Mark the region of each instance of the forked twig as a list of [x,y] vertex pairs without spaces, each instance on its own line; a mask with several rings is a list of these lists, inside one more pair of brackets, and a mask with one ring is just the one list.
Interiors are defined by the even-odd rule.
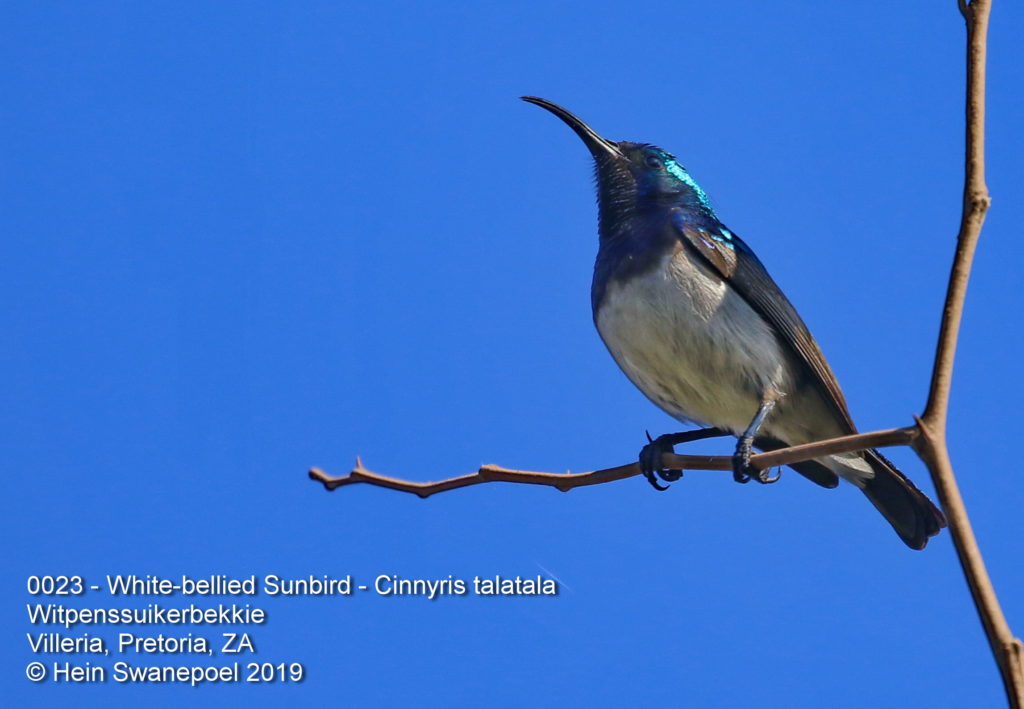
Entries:
[[1024,709],[1024,646],[1013,634],[1003,613],[972,529],[954,474],[948,448],[946,430],[949,398],[957,341],[974,254],[991,200],[985,181],[985,155],[984,150],[987,35],[992,0],[959,0],[958,4],[967,26],[967,66],[965,164],[963,207],[955,255],[950,274],[928,398],[924,412],[918,422],[921,433],[914,447],[929,471],[947,519],[951,537],[968,586],[1002,678],[1009,705],[1014,709]]
[[[973,257],[990,201],[984,174],[985,80],[987,33],[992,0],[957,0],[967,26],[966,139],[964,205],[953,264],[951,269],[926,408],[915,426],[858,434],[754,455],[749,462],[761,469],[808,460],[819,456],[887,446],[911,445],[928,468],[947,519],[952,540],[990,646],[999,668],[1010,707],[1024,709],[1024,648],[1009,628],[988,575],[952,470],[946,435],[948,404],[958,335]],[[365,469],[359,460],[350,474],[335,478],[314,467],[308,475],[330,490],[359,482],[412,493],[424,498],[440,492],[483,483],[499,481],[550,486],[562,491],[624,479],[640,473],[638,462],[584,473],[559,474],[508,469],[494,465],[483,465],[476,473],[425,484],[377,474]],[[665,468],[689,470],[732,470],[732,458],[725,456],[662,455],[662,462]]]

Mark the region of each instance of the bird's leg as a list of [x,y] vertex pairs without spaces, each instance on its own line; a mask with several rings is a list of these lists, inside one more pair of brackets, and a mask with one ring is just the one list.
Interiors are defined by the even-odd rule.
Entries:
[[781,474],[771,477],[768,470],[761,470],[751,465],[750,461],[752,450],[752,443],[765,419],[775,406],[776,397],[770,396],[763,399],[752,421],[744,433],[739,439],[733,458],[733,472],[735,482],[746,483],[753,479],[763,484],[775,483],[779,478]]
[[655,489],[662,491],[668,489],[657,482],[658,477],[667,482],[673,482],[679,480],[683,474],[682,470],[673,470],[665,469],[662,465],[661,461],[663,453],[673,453],[675,445],[707,438],[728,435],[728,432],[715,428],[705,428],[692,431],[664,434],[652,440],[649,433],[646,434],[648,442],[641,450],[639,456],[639,463],[641,470],[648,481]]

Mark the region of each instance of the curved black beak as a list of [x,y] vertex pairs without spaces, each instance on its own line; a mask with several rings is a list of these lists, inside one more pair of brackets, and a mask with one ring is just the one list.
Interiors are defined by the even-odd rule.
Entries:
[[559,118],[577,133],[591,152],[595,159],[611,157],[620,158],[624,157],[617,144],[604,138],[599,135],[583,121],[574,114],[558,105],[539,97],[523,96],[522,100],[539,106],[549,111]]

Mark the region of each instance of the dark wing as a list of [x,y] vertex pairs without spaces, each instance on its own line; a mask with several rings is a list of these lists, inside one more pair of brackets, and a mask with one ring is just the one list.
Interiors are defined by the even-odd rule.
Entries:
[[679,209],[672,213],[672,225],[681,241],[702,256],[756,312],[760,314],[779,334],[781,339],[806,366],[809,378],[846,423],[851,432],[855,431],[843,394],[819,347],[795,309],[769,275],[755,254],[740,238],[716,221],[695,224]]

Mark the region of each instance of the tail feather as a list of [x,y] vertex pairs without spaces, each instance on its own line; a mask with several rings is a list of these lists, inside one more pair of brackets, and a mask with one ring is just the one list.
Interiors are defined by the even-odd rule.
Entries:
[[938,534],[946,525],[945,517],[926,495],[922,492],[888,460],[875,450],[865,452],[865,458],[874,472],[874,476],[860,480],[864,494],[887,520],[901,538],[910,548],[918,550],[925,548],[929,538]]

